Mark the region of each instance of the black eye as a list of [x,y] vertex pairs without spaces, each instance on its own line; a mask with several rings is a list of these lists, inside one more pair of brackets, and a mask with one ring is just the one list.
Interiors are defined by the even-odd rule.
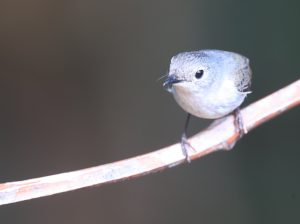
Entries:
[[204,72],[203,70],[200,70],[196,72],[195,75],[196,79],[199,79],[203,76]]

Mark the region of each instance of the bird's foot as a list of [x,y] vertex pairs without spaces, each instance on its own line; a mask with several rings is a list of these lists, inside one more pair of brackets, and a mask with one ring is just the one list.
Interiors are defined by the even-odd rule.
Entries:
[[183,133],[181,139],[181,146],[182,152],[185,157],[186,162],[190,163],[191,161],[191,160],[188,154],[188,150],[191,149],[194,151],[196,151],[191,145],[188,141],[188,140],[185,133]]
[[239,108],[238,108],[233,112],[234,118],[234,123],[236,130],[238,133],[238,139],[232,142],[228,143],[229,142],[224,142],[222,146],[222,148],[227,149],[225,150],[230,150],[235,146],[236,142],[244,136],[248,132],[244,124],[243,119],[241,112]]
[[248,133],[248,131],[245,126],[243,120],[243,118],[241,112],[239,108],[238,108],[234,110],[234,120],[235,126],[239,134],[239,139],[243,137],[244,135]]

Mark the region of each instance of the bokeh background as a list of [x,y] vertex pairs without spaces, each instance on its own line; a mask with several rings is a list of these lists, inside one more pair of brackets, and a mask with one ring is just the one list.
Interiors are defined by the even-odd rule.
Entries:
[[[210,48],[220,49],[238,52],[250,58],[254,75],[253,84],[253,93],[247,98],[246,105],[298,79],[299,75],[300,29],[299,1],[184,0],[147,1],[137,0],[124,1],[108,0],[69,1],[1,0],[0,6],[0,182],[15,181],[85,168],[118,160],[149,152],[179,140],[186,115],[162,87],[162,81],[156,80],[168,71],[170,57],[179,52]],[[296,108],[252,131],[229,152],[218,152],[191,163],[148,176],[99,188],[95,187],[0,207],[0,223],[90,223],[231,223],[300,223],[299,107]],[[207,126],[209,121],[193,118],[189,134],[196,133]]]

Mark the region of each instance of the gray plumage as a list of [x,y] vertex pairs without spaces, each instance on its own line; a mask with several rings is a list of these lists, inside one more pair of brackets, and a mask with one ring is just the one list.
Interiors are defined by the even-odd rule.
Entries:
[[220,118],[230,113],[241,105],[247,95],[250,91],[252,73],[249,64],[249,59],[241,55],[236,53],[218,50],[201,50],[197,51],[180,53],[172,57],[168,76],[164,84],[173,95],[178,104],[187,112],[198,117],[210,119]]

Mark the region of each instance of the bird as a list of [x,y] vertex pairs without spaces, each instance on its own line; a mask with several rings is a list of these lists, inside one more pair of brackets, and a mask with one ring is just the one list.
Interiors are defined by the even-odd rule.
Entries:
[[186,161],[190,162],[187,147],[191,147],[187,140],[186,134],[191,115],[205,119],[216,119],[221,118],[231,113],[234,113],[235,119],[235,123],[239,132],[240,138],[246,131],[242,121],[242,117],[239,108],[249,93],[251,93],[251,86],[252,72],[248,58],[240,54],[227,51],[212,49],[207,49],[195,51],[179,53],[171,58],[169,71],[163,85],[174,97],[175,100],[183,110],[187,112],[187,116],[183,133],[181,137],[181,145],[182,151],[185,157]]

